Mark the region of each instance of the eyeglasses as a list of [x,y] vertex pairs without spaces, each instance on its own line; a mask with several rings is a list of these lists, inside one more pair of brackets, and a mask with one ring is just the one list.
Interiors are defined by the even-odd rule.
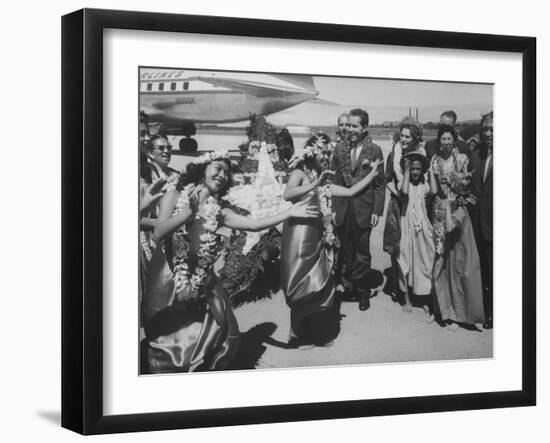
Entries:
[[153,147],[152,150],[161,152],[163,151],[167,152],[171,152],[172,148],[172,145],[157,145]]

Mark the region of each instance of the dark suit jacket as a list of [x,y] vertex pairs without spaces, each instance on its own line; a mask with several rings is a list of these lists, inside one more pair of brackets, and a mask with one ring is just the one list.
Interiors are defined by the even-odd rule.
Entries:
[[[437,139],[433,139],[426,142],[424,146],[426,152],[426,156],[430,159],[437,153],[438,149],[438,143]],[[459,153],[466,154],[470,159],[471,155],[468,144],[464,141],[460,139],[456,141],[456,146],[458,147]]]
[[356,167],[352,170],[351,165],[350,148],[344,141],[336,145],[333,157],[333,166],[335,170],[335,184],[349,188],[366,176],[371,170],[371,166],[361,166],[361,162],[366,159],[372,161],[379,159],[382,161],[378,168],[379,172],[372,182],[361,192],[354,197],[348,198],[341,198],[335,197],[333,200],[333,210],[336,214],[335,224],[341,227],[348,205],[352,205],[358,225],[362,228],[369,228],[371,221],[371,214],[381,216],[383,212],[385,199],[385,183],[383,159],[381,148],[377,145],[371,142],[369,138],[362,141],[363,146],[360,154],[356,162]]
[[477,198],[477,203],[472,209],[472,218],[476,234],[481,234],[484,241],[492,241],[493,221],[493,168],[492,163],[489,167],[485,181],[483,181],[483,177],[485,170],[487,158],[487,152],[483,146],[472,153],[469,168],[473,172],[472,177],[472,192]]

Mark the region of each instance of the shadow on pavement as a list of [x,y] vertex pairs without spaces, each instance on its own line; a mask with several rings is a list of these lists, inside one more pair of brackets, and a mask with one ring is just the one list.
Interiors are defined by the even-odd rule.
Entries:
[[265,322],[254,326],[247,331],[241,334],[241,339],[237,353],[228,370],[245,369],[255,369],[256,365],[266,350],[265,344],[268,343],[277,346],[273,343],[280,343],[270,337],[276,331],[277,327],[275,323],[269,322]]

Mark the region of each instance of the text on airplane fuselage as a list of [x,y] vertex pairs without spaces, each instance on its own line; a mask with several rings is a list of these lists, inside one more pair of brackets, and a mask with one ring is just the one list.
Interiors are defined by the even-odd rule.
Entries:
[[141,74],[141,78],[142,80],[165,79],[171,79],[180,78],[184,76],[184,71],[171,71],[169,72],[155,72],[143,73]]
[[177,104],[196,104],[195,97],[176,97],[175,101],[176,101]]

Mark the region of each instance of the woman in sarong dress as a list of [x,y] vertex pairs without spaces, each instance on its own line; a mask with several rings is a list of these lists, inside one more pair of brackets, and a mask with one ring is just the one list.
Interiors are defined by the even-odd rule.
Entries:
[[201,370],[219,370],[227,368],[236,352],[239,340],[239,329],[229,301],[214,272],[214,264],[221,256],[223,243],[217,231],[220,226],[243,230],[262,230],[282,222],[291,217],[316,217],[317,213],[313,207],[301,203],[278,215],[255,220],[239,215],[228,209],[221,208],[221,198],[231,185],[230,161],[227,152],[206,153],[187,166],[186,174],[182,174],[175,190],[167,192],[161,201],[158,221],[154,230],[154,238],[158,245],[151,259],[147,289],[144,295],[143,318],[146,339],[142,350],[147,373],[186,372]]
[[296,152],[290,163],[292,169],[283,198],[295,202],[306,202],[320,209],[321,217],[305,219],[298,217],[293,217],[286,221],[283,227],[283,236],[281,250],[281,284],[291,314],[291,328],[289,336],[289,344],[297,346],[322,345],[334,339],[339,332],[339,309],[335,299],[335,287],[333,275],[334,257],[336,238],[332,230],[333,216],[331,208],[332,196],[343,197],[352,197],[368,186],[377,174],[378,161],[363,166],[371,169],[363,178],[351,188],[347,188],[324,182],[333,172],[328,170],[322,171],[323,150],[310,146]]

